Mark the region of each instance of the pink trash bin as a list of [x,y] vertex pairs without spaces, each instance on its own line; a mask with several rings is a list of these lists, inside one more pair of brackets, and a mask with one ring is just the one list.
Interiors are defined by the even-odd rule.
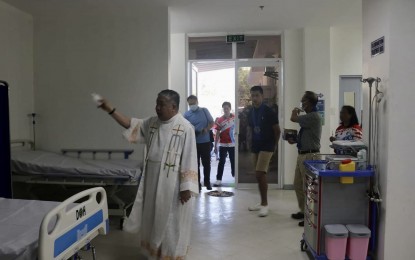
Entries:
[[345,259],[348,234],[349,233],[347,229],[344,225],[338,224],[331,225],[325,225],[325,251],[326,255],[329,260],[343,260]]
[[371,231],[370,230],[367,226],[363,225],[353,225],[349,224],[351,225],[346,225],[346,227],[349,231],[349,235],[347,249],[347,255],[349,259],[354,260],[366,260],[367,258],[369,239],[371,235]]

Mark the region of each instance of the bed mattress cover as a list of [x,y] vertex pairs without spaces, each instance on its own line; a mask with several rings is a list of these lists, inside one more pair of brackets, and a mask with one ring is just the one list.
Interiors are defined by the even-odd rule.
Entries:
[[138,180],[141,174],[140,162],[134,160],[120,159],[100,160],[84,159],[80,159],[51,152],[41,151],[31,151],[24,150],[20,151],[12,151],[12,156],[11,167],[14,174],[43,175],[52,176],[75,177],[97,177],[128,178],[134,180]]
[[41,223],[45,215],[56,206],[60,204],[60,202],[30,200],[10,199],[0,198],[0,259],[5,260],[29,260],[36,259],[37,254],[39,231]]

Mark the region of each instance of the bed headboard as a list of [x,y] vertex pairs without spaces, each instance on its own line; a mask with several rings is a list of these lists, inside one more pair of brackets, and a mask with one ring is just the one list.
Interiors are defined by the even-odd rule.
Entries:
[[39,235],[39,259],[46,260],[68,259],[72,256],[99,234],[104,235],[109,231],[108,213],[107,198],[105,190],[101,187],[97,187],[83,191],[69,198],[48,213],[44,218],[41,225]]
[[34,142],[30,140],[26,139],[14,139],[16,140],[11,140],[11,148],[21,147],[26,148],[32,150],[34,150]]

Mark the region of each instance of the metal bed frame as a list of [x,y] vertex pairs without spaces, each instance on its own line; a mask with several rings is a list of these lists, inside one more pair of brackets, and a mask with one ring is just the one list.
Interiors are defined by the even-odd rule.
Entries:
[[[120,224],[120,228],[122,229],[124,219],[127,217],[127,210],[133,205],[133,201],[126,203],[117,194],[126,186],[138,186],[140,179],[134,180],[127,176],[118,176],[114,177],[110,176],[88,176],[78,175],[73,177],[67,176],[59,176],[47,175],[35,176],[27,174],[17,173],[12,172],[12,182],[29,184],[28,192],[32,197],[36,198],[36,196],[33,192],[33,185],[39,184],[56,185],[61,185],[64,187],[70,186],[75,187],[75,186],[104,187],[106,188],[108,198],[115,203],[117,207],[108,209],[109,215],[121,217]],[[121,154],[126,161],[134,151],[133,149],[62,149],[61,151],[63,155],[68,156],[72,154],[76,154],[76,158],[81,159],[83,155],[89,155],[93,160],[97,159],[97,155],[102,154],[106,154],[109,161],[114,154]],[[33,142],[29,140],[20,139],[18,140],[12,140],[11,143],[12,147],[23,147],[34,151],[34,146]]]

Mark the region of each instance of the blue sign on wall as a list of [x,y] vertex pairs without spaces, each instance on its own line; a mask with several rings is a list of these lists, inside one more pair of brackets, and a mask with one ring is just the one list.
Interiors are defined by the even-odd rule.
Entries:
[[8,84],[4,81],[0,81],[0,197],[8,198],[12,197],[11,172],[10,149],[10,140],[9,117],[9,111],[8,88]]
[[321,97],[324,95],[320,94],[321,96],[318,101],[317,106],[316,104],[317,110],[318,112],[321,117],[321,122],[323,126],[325,123],[325,100]]

